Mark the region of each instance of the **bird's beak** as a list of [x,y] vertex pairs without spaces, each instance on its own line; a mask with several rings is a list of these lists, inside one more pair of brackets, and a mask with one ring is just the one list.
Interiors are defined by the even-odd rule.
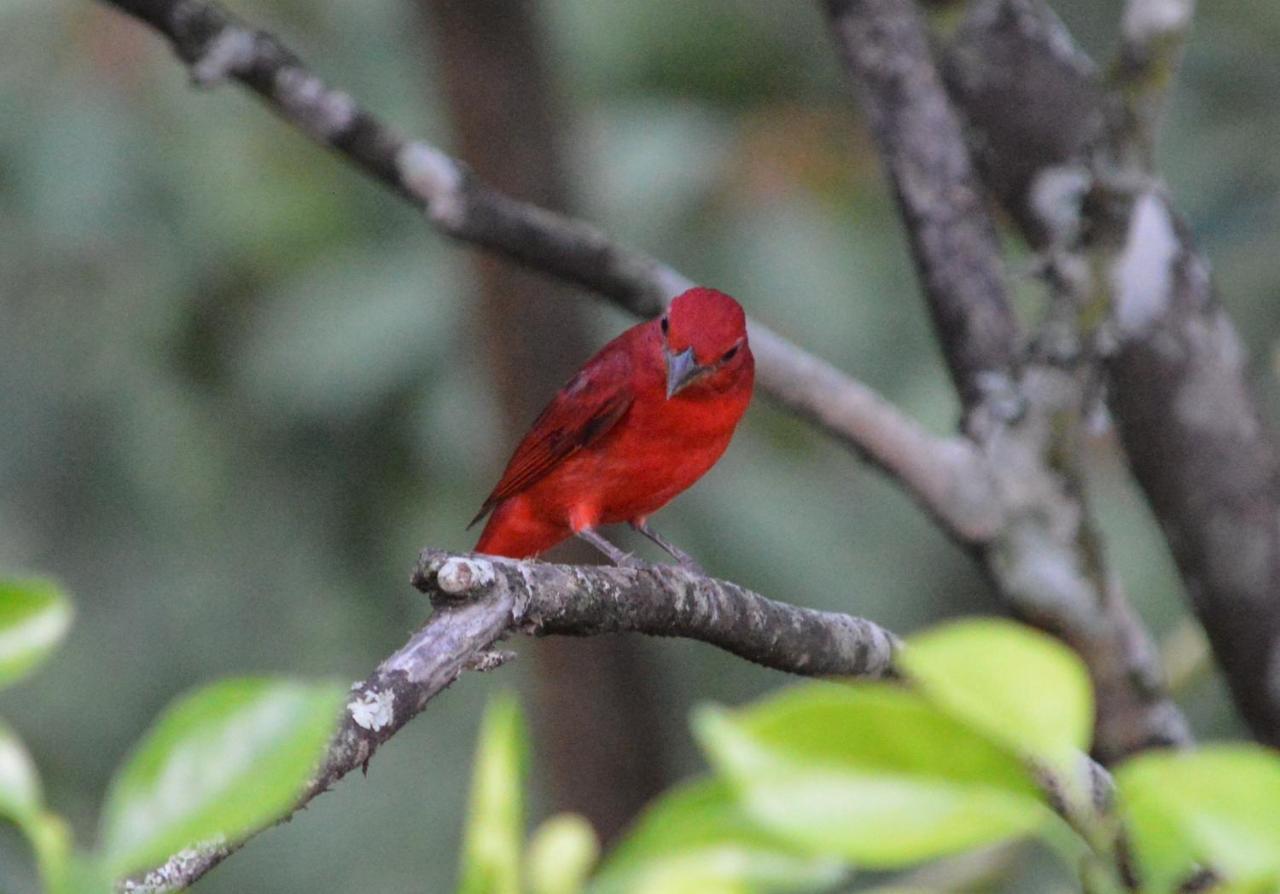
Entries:
[[667,375],[666,380],[667,384],[666,393],[668,400],[675,395],[703,372],[704,368],[697,364],[692,345],[679,353],[672,353],[668,348],[665,352]]

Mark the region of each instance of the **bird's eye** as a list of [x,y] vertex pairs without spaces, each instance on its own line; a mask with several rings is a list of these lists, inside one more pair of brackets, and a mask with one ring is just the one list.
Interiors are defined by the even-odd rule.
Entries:
[[660,324],[661,331],[665,337],[669,330],[669,319],[664,315],[661,319]]
[[736,345],[731,348],[723,355],[722,354],[721,362],[727,362],[733,358],[737,353],[739,349],[739,345]]

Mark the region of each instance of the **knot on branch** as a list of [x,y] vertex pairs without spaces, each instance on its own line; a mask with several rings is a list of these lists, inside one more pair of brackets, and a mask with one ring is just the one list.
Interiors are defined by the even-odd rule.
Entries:
[[421,553],[411,579],[412,585],[420,591],[429,595],[433,602],[451,603],[464,601],[482,595],[498,581],[493,560],[476,556],[457,555],[441,550],[426,548]]

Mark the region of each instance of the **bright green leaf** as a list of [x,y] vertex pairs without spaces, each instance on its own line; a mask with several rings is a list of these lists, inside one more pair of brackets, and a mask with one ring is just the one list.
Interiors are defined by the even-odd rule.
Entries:
[[842,861],[829,857],[817,858],[763,828],[742,809],[728,783],[717,780],[703,780],[677,787],[650,806],[606,862],[591,889],[594,894],[623,892],[712,891],[800,891],[830,888],[849,873]]
[[519,708],[513,696],[506,694],[492,701],[482,722],[473,775],[468,826],[466,831],[460,877],[459,894],[519,894],[519,877],[523,831],[523,799],[522,792],[526,754],[526,736]]
[[582,888],[588,875],[599,857],[600,845],[594,830],[588,821],[579,815],[565,813],[551,817],[540,825],[531,838],[526,861],[530,888],[533,894],[577,894]]
[[1280,753],[1253,745],[1216,745],[1192,751],[1148,753],[1127,762],[1116,773],[1117,788],[1144,883],[1156,891],[1174,887],[1193,872],[1195,864],[1210,865],[1230,881],[1251,882],[1280,874]]
[[60,641],[70,626],[72,611],[70,602],[56,585],[46,580],[7,580],[0,580],[0,686],[9,685],[34,668]]
[[104,869],[99,863],[79,854],[72,854],[63,870],[49,886],[50,894],[114,894],[114,887]]
[[1280,874],[1272,874],[1263,877],[1246,881],[1238,881],[1216,885],[1209,890],[1210,894],[1277,894],[1280,890]]
[[897,659],[902,667],[930,700],[960,720],[1000,742],[1052,766],[1073,760],[1090,744],[1093,725],[1093,694],[1087,670],[1076,654],[1055,639],[1012,621],[984,619],[949,624],[912,637]]
[[769,828],[812,853],[843,856],[858,865],[889,869],[1033,832],[1049,816],[1039,792],[1017,756],[951,717],[919,694],[891,684],[808,684],[741,711],[703,710],[695,719],[695,732],[714,765],[732,781],[752,815]]
[[160,862],[181,849],[216,840],[234,840],[282,816],[291,808],[316,767],[334,731],[347,688],[337,684],[262,678],[244,678],[221,681],[183,697],[160,717],[112,783],[104,812],[103,859],[108,872],[115,878]]
[[31,757],[20,740],[4,723],[0,721],[0,819],[6,819],[25,826],[33,819],[41,808],[42,800],[39,777]]
[[57,894],[70,888],[67,878],[76,874],[76,859],[73,853],[73,840],[70,828],[60,816],[47,812],[30,816],[24,827],[35,853],[41,879],[45,890]]
[[1215,885],[1208,890],[1212,894],[1276,894],[1280,889],[1280,875],[1270,875],[1246,881],[1230,881],[1225,884]]

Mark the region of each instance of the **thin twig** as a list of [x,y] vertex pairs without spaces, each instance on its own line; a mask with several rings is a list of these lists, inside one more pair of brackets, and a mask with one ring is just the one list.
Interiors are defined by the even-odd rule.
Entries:
[[1167,101],[1167,94],[1180,65],[1195,6],[1195,0],[1127,0],[1121,24],[1121,46],[1112,70],[1113,110],[1111,126],[1112,150],[1123,167],[1151,173],[1155,166],[1155,146],[1162,113]]

